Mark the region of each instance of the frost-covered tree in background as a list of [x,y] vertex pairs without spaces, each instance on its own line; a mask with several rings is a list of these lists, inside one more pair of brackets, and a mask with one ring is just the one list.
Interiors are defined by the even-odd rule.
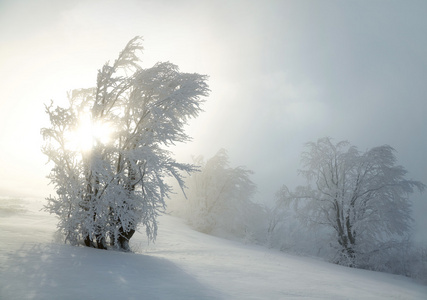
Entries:
[[200,167],[200,171],[192,173],[185,181],[187,188],[185,191],[187,197],[177,197],[170,202],[169,206],[173,212],[185,218],[193,228],[199,231],[210,234],[217,234],[228,237],[238,237],[242,238],[252,234],[249,227],[254,227],[249,224],[253,219],[250,217],[259,214],[262,209],[255,204],[251,200],[256,190],[256,186],[250,179],[251,171],[241,167],[229,167],[229,159],[226,150],[220,149],[218,153],[207,161],[201,156],[193,158],[194,164]]
[[166,176],[174,177],[182,189],[183,185],[181,172],[194,172],[194,166],[176,162],[166,147],[177,142],[185,142],[189,140],[183,129],[189,118],[195,117],[201,112],[202,96],[208,95],[207,76],[179,72],[178,67],[168,62],[158,63],[151,68],[145,69],[140,66],[139,55],[142,51],[141,38],[137,37],[129,42],[116,60],[111,64],[107,62],[98,72],[96,86],[92,88],[75,90],[68,94],[69,107],[54,107],[52,103],[45,109],[50,118],[51,126],[41,130],[45,143],[43,151],[54,165],[49,177],[56,188],[56,195],[48,198],[47,210],[59,216],[58,228],[66,235],[66,241],[77,245],[81,240],[88,246],[106,248],[108,240],[115,248],[129,250],[128,241],[140,225],[145,226],[147,236],[151,239],[155,238],[157,230],[156,217],[165,209],[165,199],[172,189],[164,180]]
[[278,193],[278,207],[284,208],[291,206],[295,208],[298,219],[307,225],[322,228],[330,236],[329,243],[336,250],[334,259],[336,263],[357,267],[373,268],[372,266],[386,261],[385,257],[393,251],[406,240],[410,231],[412,222],[410,201],[408,197],[416,188],[422,192],[424,186],[421,182],[405,179],[406,171],[402,166],[396,165],[396,159],[393,148],[387,145],[376,147],[362,153],[345,141],[333,144],[330,138],[323,138],[307,144],[307,151],[302,154],[303,169],[299,173],[307,179],[308,185],[296,187],[295,191],[290,191],[285,185]]

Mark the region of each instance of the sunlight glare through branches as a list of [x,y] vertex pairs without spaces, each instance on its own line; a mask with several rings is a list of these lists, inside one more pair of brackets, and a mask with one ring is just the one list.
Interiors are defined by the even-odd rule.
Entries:
[[70,150],[77,151],[88,152],[92,150],[92,148],[99,144],[108,144],[110,140],[111,130],[111,124],[100,121],[93,121],[89,114],[83,114],[80,118],[78,127],[73,131],[68,133],[66,137],[67,142],[67,146]]

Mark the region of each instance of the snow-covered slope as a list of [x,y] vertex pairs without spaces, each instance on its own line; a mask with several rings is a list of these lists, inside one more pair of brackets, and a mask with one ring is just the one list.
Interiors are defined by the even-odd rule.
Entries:
[[161,216],[157,243],[148,245],[143,233],[134,236],[132,247],[136,253],[125,253],[70,246],[54,242],[56,218],[38,210],[42,207],[42,200],[22,200],[0,199],[0,299],[216,299],[420,299],[427,299],[427,287],[404,277],[346,268],[312,259],[293,256],[259,246],[247,245],[210,236],[191,230],[179,219],[168,216]]

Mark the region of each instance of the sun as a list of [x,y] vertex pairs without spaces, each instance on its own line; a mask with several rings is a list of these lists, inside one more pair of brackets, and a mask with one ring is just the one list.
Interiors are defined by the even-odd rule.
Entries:
[[109,143],[111,138],[111,128],[110,124],[105,122],[99,121],[93,121],[89,114],[83,114],[80,118],[79,123],[76,129],[68,133],[66,137],[66,147],[70,150],[74,151],[89,152],[96,146],[101,144],[105,145]]

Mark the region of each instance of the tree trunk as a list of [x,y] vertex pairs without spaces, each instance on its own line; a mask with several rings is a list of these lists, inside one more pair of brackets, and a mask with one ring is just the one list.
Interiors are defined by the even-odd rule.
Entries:
[[84,238],[84,243],[87,247],[91,247],[93,248],[95,247],[93,241],[90,239],[89,235],[86,235]]
[[130,229],[128,232],[124,232],[123,227],[120,227],[119,232],[118,243],[118,247],[122,250],[126,251],[130,251],[129,242],[130,238],[132,237],[135,232],[135,230],[134,229]]
[[102,235],[97,235],[96,238],[97,244],[97,248],[100,249],[107,250],[107,247],[105,239]]

